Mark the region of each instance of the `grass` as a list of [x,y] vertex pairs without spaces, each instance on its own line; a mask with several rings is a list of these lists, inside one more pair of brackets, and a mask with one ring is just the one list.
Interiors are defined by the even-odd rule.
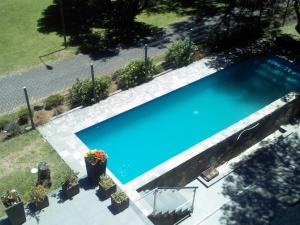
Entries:
[[295,29],[296,23],[296,21],[291,21],[287,23],[282,27],[281,28],[281,33],[284,34],[288,34],[292,36],[298,40],[300,40],[300,36]]
[[[39,56],[45,55],[63,48],[63,38],[53,33],[45,34],[40,33],[37,29],[37,20],[42,17],[42,11],[52,4],[52,0],[44,0],[40,1],[32,0],[0,0],[0,28],[1,32],[0,39],[0,76],[10,71],[14,71],[30,67],[41,63]],[[60,51],[43,58],[44,61],[51,61],[67,57],[74,54],[75,48]]]
[[[39,162],[46,161],[51,166],[52,186],[49,191],[58,188],[63,180],[64,174],[68,167],[64,161],[59,156],[51,147],[40,135],[37,131],[32,131],[16,137],[4,142],[0,142],[0,194],[9,189],[16,189],[22,196],[25,202],[29,202],[30,198],[29,194],[31,189],[35,184],[37,179],[37,175],[30,172],[31,168],[35,167],[36,168]],[[4,216],[4,208],[0,203],[0,217]]]
[[190,17],[185,15],[179,14],[175,12],[168,12],[156,13],[152,14],[147,12],[148,11],[144,11],[144,12],[137,16],[136,19],[139,22],[143,22],[147,24],[162,28],[166,27],[174,23],[185,21],[189,19]]

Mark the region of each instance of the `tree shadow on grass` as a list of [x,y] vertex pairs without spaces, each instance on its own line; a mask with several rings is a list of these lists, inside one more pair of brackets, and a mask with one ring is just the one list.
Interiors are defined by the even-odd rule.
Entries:
[[[119,25],[110,19],[109,7],[104,7],[96,8],[90,5],[85,1],[66,0],[62,3],[64,4],[63,9],[65,21],[65,32],[68,37],[69,35],[69,45],[74,46],[78,46],[78,50],[80,53],[89,54],[94,59],[105,57],[110,57],[118,54],[120,48],[127,48],[140,45],[148,39],[155,36],[156,33],[161,32],[160,28],[142,23],[136,22],[131,23],[126,26]],[[38,21],[38,31],[42,33],[49,33],[54,32],[63,37],[62,22],[61,24],[60,8],[58,0],[55,0],[54,3],[44,10],[41,17]]]
[[269,224],[279,215],[300,199],[300,168],[299,164],[300,160],[300,140],[298,134],[293,134],[286,138],[279,138],[271,142],[265,142],[262,146],[262,148],[252,155],[236,168],[232,174],[226,178],[226,183],[223,187],[223,194],[229,197],[231,202],[223,206],[221,210],[223,215],[221,219],[222,224],[231,225],[238,225],[242,224],[255,225],[265,225]]

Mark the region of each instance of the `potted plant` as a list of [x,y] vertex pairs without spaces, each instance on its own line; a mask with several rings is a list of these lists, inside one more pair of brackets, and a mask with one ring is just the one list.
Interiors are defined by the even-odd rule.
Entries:
[[101,150],[91,150],[87,152],[84,157],[87,171],[87,174],[90,180],[91,179],[96,185],[99,181],[99,177],[104,174],[105,174],[106,170],[107,159],[107,155]]
[[129,205],[129,199],[125,192],[121,191],[117,191],[111,195],[111,203],[113,208],[118,212],[120,212],[127,208]]
[[111,195],[112,194],[116,192],[117,188],[116,184],[114,182],[111,177],[110,177],[106,175],[101,175],[99,181],[99,192],[101,196],[105,199],[109,198]]
[[34,205],[36,210],[41,210],[49,206],[49,202],[47,194],[47,191],[44,186],[40,185],[37,185],[32,189],[30,194],[31,200],[31,201]]
[[26,220],[24,205],[21,198],[19,194],[16,190],[9,190],[5,192],[1,197],[2,204],[4,205],[6,213],[8,217],[8,219],[12,225],[19,225],[25,222]]
[[69,169],[68,169],[65,176],[64,181],[62,184],[62,191],[65,196],[69,199],[76,195],[80,192],[80,189],[78,181],[78,173],[75,173],[73,170]]

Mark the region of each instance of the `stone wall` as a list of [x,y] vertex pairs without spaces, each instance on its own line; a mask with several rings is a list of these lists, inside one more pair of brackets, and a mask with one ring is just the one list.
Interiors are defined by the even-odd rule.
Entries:
[[[219,166],[238,155],[278,129],[279,126],[290,122],[294,118],[300,116],[300,97],[290,101],[285,104],[261,119],[257,120],[248,126],[238,131],[224,140],[200,153],[192,158],[186,161],[175,168],[165,173],[159,177],[151,181],[138,189],[137,191],[150,190],[159,187],[183,186],[190,182],[200,175],[200,172],[206,169],[210,166]],[[254,127],[256,127],[247,131],[240,135],[243,130]],[[258,122],[260,125],[255,126]],[[239,140],[238,140],[239,134],[240,136]]]

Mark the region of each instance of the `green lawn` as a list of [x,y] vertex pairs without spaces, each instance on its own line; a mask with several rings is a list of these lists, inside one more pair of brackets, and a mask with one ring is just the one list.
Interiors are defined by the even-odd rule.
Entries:
[[[23,69],[41,63],[39,56],[47,54],[63,47],[63,38],[53,33],[49,34],[43,34],[37,31],[37,20],[42,17],[42,11],[52,4],[52,0],[0,0],[0,28],[1,32],[0,39],[0,76],[7,72]],[[65,57],[74,54],[74,49],[68,49],[44,58],[45,61],[53,60]]]
[[155,13],[153,14],[146,11],[136,17],[136,21],[141,22],[143,22],[147,24],[159,27],[166,27],[173,23],[185,21],[189,19],[189,16],[184,15],[173,12]]
[[300,40],[300,36],[295,29],[296,23],[296,21],[290,21],[292,22],[288,22],[282,27],[281,28],[281,33],[286,34],[292,35],[294,37],[299,40]]
[[[65,163],[44,139],[40,135],[37,131],[31,131],[29,132],[4,142],[0,142],[0,194],[9,189],[16,189],[23,197],[26,202],[30,199],[29,194],[31,189],[35,184],[37,178],[37,174],[31,174],[30,170],[34,167],[36,168],[39,162],[46,161],[51,166],[52,185],[51,190],[58,188],[63,180],[64,173],[68,167]],[[0,217],[4,216],[4,209],[0,203]]]

